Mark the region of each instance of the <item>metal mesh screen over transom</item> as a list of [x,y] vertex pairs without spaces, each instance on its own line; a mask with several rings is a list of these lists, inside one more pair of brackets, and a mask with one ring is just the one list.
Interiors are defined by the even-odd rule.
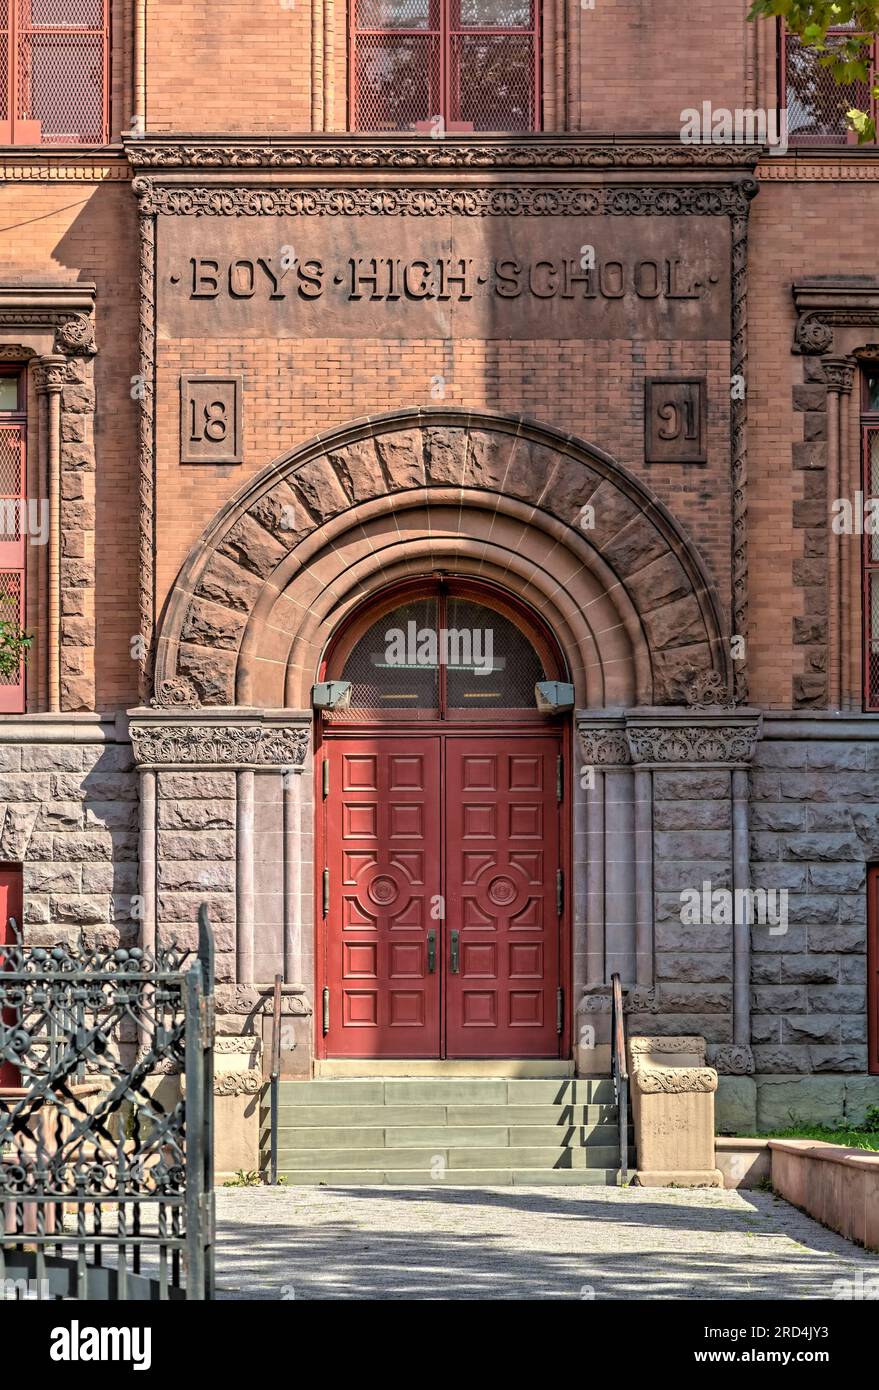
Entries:
[[[862,81],[838,84],[829,68],[822,66],[819,53],[813,48],[803,45],[795,35],[786,34],[784,54],[785,68],[785,101],[790,142],[797,144],[846,144],[854,139],[846,120],[846,112],[852,108],[871,110],[870,84]],[[847,35],[830,33],[827,42],[830,49],[843,43]]]
[[445,684],[445,707],[458,711],[492,708],[534,709],[536,684],[544,676],[543,663],[526,635],[510,619],[486,605],[461,597],[449,597],[442,608],[434,597],[413,600],[391,610],[369,628],[348,654],[340,679],[352,682],[352,696],[347,717],[356,711],[385,709],[440,712]]
[[[4,50],[0,78],[0,121],[10,122],[13,138],[52,143],[104,143],[108,138],[109,0],[0,0],[0,46]],[[15,134],[15,123],[39,123],[37,129],[25,128],[23,134]],[[11,56],[12,90],[8,80]]]

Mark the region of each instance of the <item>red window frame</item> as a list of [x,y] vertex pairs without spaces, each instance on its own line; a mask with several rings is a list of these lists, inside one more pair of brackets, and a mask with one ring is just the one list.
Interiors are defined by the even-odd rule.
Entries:
[[868,866],[867,877],[867,999],[868,1021],[868,1071],[872,1074],[879,1074],[879,865]]
[[[879,624],[873,632],[871,593],[874,583],[879,590],[879,536],[868,535],[864,524],[862,539],[862,642],[863,709],[867,712],[879,712]],[[871,491],[871,474],[870,453],[872,440],[876,438],[879,449],[879,409],[870,409],[870,401],[867,372],[862,371],[860,376],[861,402],[861,456],[862,498],[865,518],[868,502],[875,500],[879,511],[879,494]]]
[[109,143],[110,81],[110,0],[71,0],[71,22],[63,24],[34,23],[32,0],[0,0],[0,145],[99,145]]
[[[12,516],[12,504],[19,507],[17,533],[7,538],[5,529],[0,529],[0,599],[9,596],[17,598],[17,606],[4,603],[0,613],[8,620],[15,618],[21,627],[25,625],[26,603],[26,526],[21,524],[25,514],[27,489],[27,439],[26,372],[22,364],[0,365],[0,380],[14,378],[17,384],[17,409],[0,411],[0,505]],[[17,681],[0,679],[0,713],[24,713],[26,706],[25,664],[22,660]],[[5,516],[0,516],[0,528],[5,523]]]
[[[796,36],[788,31],[783,21],[779,20],[778,63],[778,84],[779,106],[789,114],[788,97],[788,54],[789,42],[794,44],[802,42]],[[792,147],[819,147],[853,145],[858,143],[856,131],[847,129],[844,135],[837,135],[829,132],[801,135],[789,130],[789,142]],[[869,84],[872,88],[879,72],[879,37],[873,46]],[[827,30],[828,37],[855,37],[855,32],[846,27],[833,27]],[[876,101],[867,97],[866,108],[876,121],[879,111]],[[825,82],[836,85],[830,72],[820,69],[825,72]],[[816,68],[819,55],[815,52]],[[856,98],[856,103],[860,108],[860,100]],[[841,86],[840,91],[846,90]]]
[[[359,86],[359,39],[424,39],[426,53],[431,43],[435,44],[435,60],[429,57],[430,67],[436,69],[429,74],[431,111],[422,119],[414,119],[405,129],[437,134],[470,132],[494,129],[504,133],[514,130],[535,132],[541,129],[541,0],[530,0],[530,23],[526,26],[464,25],[460,20],[461,0],[429,0],[429,25],[421,28],[360,26],[357,21],[359,0],[349,0],[349,123],[353,131],[386,131],[401,128],[366,118],[362,110]],[[531,40],[530,122],[526,125],[486,127],[461,119],[461,87],[456,56],[463,39],[484,37],[511,36]],[[442,121],[442,131],[435,130],[438,116]]]
[[[10,925],[10,919],[14,918],[19,929],[21,928],[23,908],[23,871],[21,865],[0,865],[0,969],[3,969],[3,945],[14,943],[15,935]],[[11,1063],[0,1060],[0,1087],[18,1087],[20,1083],[20,1074],[18,1069]],[[8,1026],[16,1022],[14,1011],[5,1010],[2,1022]]]

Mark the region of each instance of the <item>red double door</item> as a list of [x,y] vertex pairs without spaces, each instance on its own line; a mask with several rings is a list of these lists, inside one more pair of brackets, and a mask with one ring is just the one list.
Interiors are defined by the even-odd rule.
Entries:
[[328,1057],[407,1058],[558,1057],[562,1045],[563,1001],[560,991],[560,942],[562,925],[560,737],[438,735],[407,737],[329,738],[323,752],[328,761],[323,894],[324,1042]]

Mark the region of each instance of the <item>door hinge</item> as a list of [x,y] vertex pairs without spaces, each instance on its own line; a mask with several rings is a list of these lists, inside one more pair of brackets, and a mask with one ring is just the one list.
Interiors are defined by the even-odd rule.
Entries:
[[325,919],[328,915],[329,911],[330,889],[330,872],[328,867],[325,867],[322,874],[322,914]]
[[559,867],[556,876],[556,887],[557,915],[561,917],[564,910],[564,871]]
[[322,795],[325,800],[329,796],[330,786],[330,765],[327,757],[325,757],[322,766]]
[[557,1032],[560,1036],[563,1032],[564,1020],[564,991],[562,987],[557,988]]
[[564,763],[563,756],[559,755],[557,759],[557,781],[556,786],[557,798],[557,802],[561,803],[564,799]]
[[328,1034],[330,1027],[330,992],[329,987],[324,986],[322,993],[322,1030],[324,1037]]

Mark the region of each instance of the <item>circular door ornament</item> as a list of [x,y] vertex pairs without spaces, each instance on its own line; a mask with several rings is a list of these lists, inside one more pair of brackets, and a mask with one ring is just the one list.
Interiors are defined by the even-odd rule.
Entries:
[[518,894],[517,886],[512,879],[505,875],[499,875],[492,879],[488,886],[487,895],[490,901],[498,906],[507,907],[515,900]]
[[398,886],[393,878],[385,874],[380,874],[375,877],[368,886],[367,893],[373,903],[381,907],[386,907],[394,903],[398,895]]

